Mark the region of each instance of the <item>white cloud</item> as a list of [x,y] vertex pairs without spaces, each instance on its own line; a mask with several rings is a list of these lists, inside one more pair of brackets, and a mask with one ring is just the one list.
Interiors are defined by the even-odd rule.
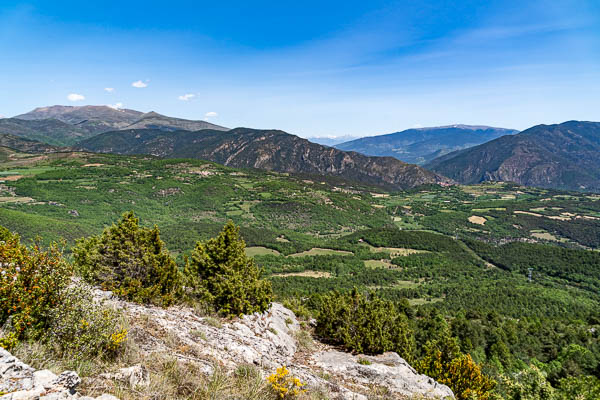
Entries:
[[118,110],[122,108],[123,108],[123,103],[119,102],[118,103],[111,105],[112,104],[107,105],[107,106],[112,108]]
[[217,117],[218,115],[218,113],[213,111],[209,112],[208,111],[205,115],[206,118]]
[[148,86],[148,84],[147,83],[142,81],[143,80],[139,80],[132,83],[131,86],[138,88],[144,88]]
[[103,89],[107,92],[110,93],[114,92],[115,89],[111,87],[107,87]]
[[178,99],[184,101],[188,101],[195,97],[197,95],[193,94],[186,94],[178,96]]
[[67,98],[68,100],[74,102],[81,101],[85,99],[85,96],[84,96],[80,94],[72,93],[67,96]]

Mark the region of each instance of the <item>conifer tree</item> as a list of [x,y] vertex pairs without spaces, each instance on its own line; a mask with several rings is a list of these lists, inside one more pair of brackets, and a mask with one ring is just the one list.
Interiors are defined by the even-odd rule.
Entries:
[[461,353],[457,338],[452,337],[448,326],[444,325],[439,335],[436,339],[429,341],[425,344],[423,357],[415,364],[418,372],[429,376],[441,383],[448,385],[453,391],[458,400],[469,400],[473,399],[486,400],[493,399],[494,395],[492,391],[496,385],[496,381],[483,374],[480,367],[473,361],[470,355]]
[[373,294],[368,296],[361,294],[355,287],[351,293],[343,293],[335,292],[321,297],[318,311],[316,333],[323,338],[358,353],[376,354],[388,351],[396,351],[406,360],[411,361],[414,353],[414,336],[405,314],[401,313],[391,301],[384,300]]
[[138,218],[131,212],[126,212],[118,223],[108,228],[100,235],[79,240],[73,250],[75,264],[79,272],[86,280],[100,285],[104,288],[133,301],[142,302],[156,302],[166,305],[173,304],[181,289],[180,274],[176,264],[169,254],[160,238],[158,227],[148,228],[140,227]]
[[245,254],[245,242],[240,238],[239,229],[230,220],[217,237],[203,242],[198,242],[191,256],[191,260],[186,266],[186,276],[188,285],[193,291],[195,296],[207,300],[214,305],[217,310],[226,315],[238,315],[264,311],[269,307],[273,297],[271,285],[269,281],[261,279],[261,271],[250,257]]

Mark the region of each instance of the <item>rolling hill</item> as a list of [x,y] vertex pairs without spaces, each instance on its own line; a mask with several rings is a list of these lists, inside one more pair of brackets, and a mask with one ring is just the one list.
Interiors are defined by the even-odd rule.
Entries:
[[167,158],[193,158],[209,160],[228,166],[310,175],[327,175],[368,184],[381,185],[396,188],[407,188],[427,184],[452,182],[446,178],[414,165],[408,164],[390,157],[369,157],[353,152],[347,152],[317,144],[282,131],[274,130],[260,130],[245,128],[237,128],[226,132],[215,130],[165,132],[158,129],[131,130],[107,132],[78,143],[81,149],[96,152],[123,154],[147,154]]
[[505,136],[472,148],[451,153],[436,159],[425,165],[425,167],[465,184],[477,183],[485,181],[510,181],[529,186],[577,190],[600,191],[600,122],[569,121],[561,124],[535,126],[513,136]]
[[372,156],[390,156],[406,162],[417,164],[423,164],[435,158],[453,151],[471,147],[497,138],[501,136],[517,133],[515,130],[482,126],[459,125],[412,129],[389,134],[362,138],[334,145],[340,150],[353,151]]

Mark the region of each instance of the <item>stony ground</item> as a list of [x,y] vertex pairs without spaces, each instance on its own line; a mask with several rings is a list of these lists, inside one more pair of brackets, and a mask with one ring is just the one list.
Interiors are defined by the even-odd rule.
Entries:
[[[310,335],[310,323],[299,322],[293,312],[276,302],[264,314],[256,314],[233,320],[223,320],[203,316],[190,308],[182,307],[161,308],[130,303],[115,298],[108,292],[96,291],[96,297],[121,310],[128,316],[130,323],[129,337],[135,341],[141,360],[149,360],[165,355],[188,365],[208,376],[215,373],[215,369],[226,371],[234,371],[241,366],[250,365],[261,371],[263,379],[281,366],[286,366],[292,374],[307,384],[308,392],[319,391],[331,399],[365,400],[375,398],[397,399],[414,398],[454,398],[451,390],[428,377],[417,373],[409,364],[395,353],[387,353],[377,356],[352,355],[313,340]],[[57,377],[49,371],[36,371],[3,352],[0,358],[0,393],[11,393],[0,396],[0,400],[92,398],[80,397],[74,390],[81,379],[72,371]],[[84,382],[84,387],[98,389],[87,392],[108,391],[114,381],[132,388],[150,385],[149,373],[144,365],[129,365],[124,368],[106,372]],[[70,377],[68,384],[60,383],[63,375]],[[97,400],[110,400],[101,395]]]

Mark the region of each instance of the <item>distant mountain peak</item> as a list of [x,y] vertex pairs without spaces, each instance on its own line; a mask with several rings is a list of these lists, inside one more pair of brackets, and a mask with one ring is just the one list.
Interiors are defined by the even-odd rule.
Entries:
[[510,181],[524,185],[559,189],[600,191],[600,122],[568,121],[560,124],[535,126],[515,135],[504,136],[477,146],[444,155],[426,164],[427,168],[466,184],[473,184],[485,181]]
[[436,126],[429,127],[425,127],[413,128],[405,131],[409,131],[413,129],[421,131],[426,130],[441,130],[454,128],[459,129],[477,131],[493,130],[506,131],[511,131],[515,132],[516,130],[512,129],[495,127],[491,126],[481,125],[457,124],[450,125]]
[[165,116],[154,111],[150,111],[142,115],[140,119],[155,117],[165,117]]
[[455,124],[445,126],[416,128],[408,129],[403,131],[382,135],[366,137],[338,144],[334,147],[344,150],[353,151],[372,156],[390,156],[409,163],[422,164],[432,160],[437,157],[451,152],[480,144],[504,135],[513,134],[518,131],[508,129],[477,125]]

